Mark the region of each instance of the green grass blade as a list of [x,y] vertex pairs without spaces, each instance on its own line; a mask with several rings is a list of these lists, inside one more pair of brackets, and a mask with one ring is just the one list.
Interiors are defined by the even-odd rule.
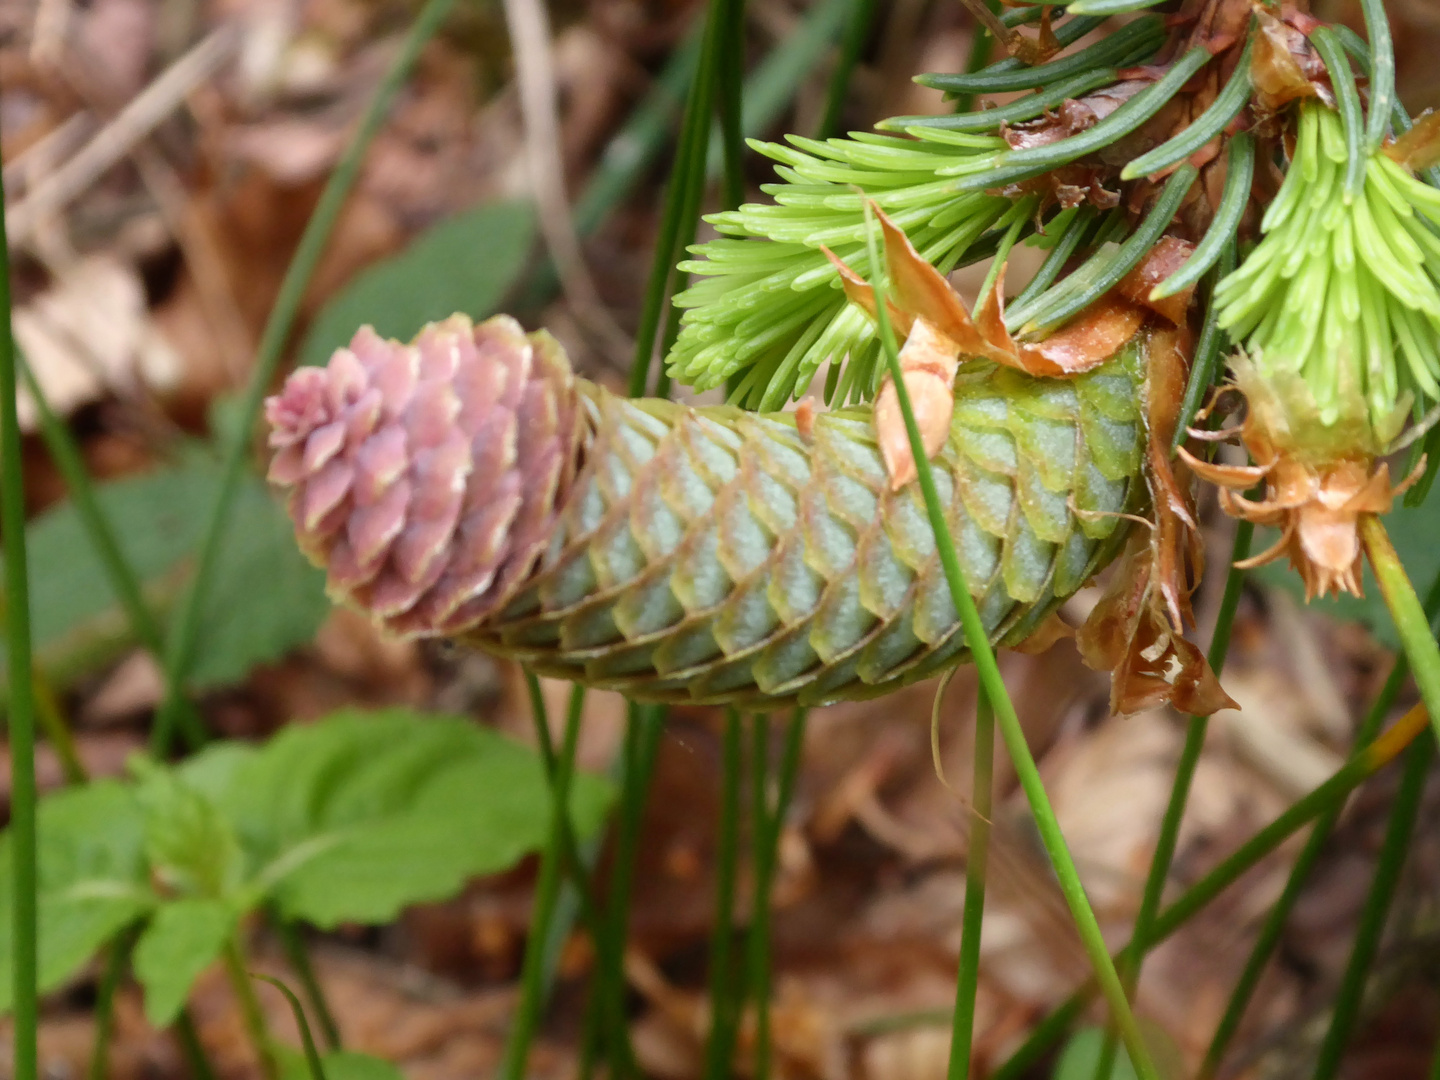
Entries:
[[283,918],[277,911],[271,911],[271,924],[275,929],[288,962],[299,979],[327,1046],[331,1050],[343,1049],[339,1028],[310,958],[297,923]]
[[[1162,900],[1177,846],[1181,826],[1208,729],[1208,716],[1193,715],[1188,718],[1184,741],[1136,916],[1130,943],[1122,954],[1121,975],[1128,994],[1133,997],[1138,984],[1153,924]],[[1249,557],[1254,524],[1241,520],[1236,527],[1224,590],[1207,659],[1217,678],[1222,672],[1228,650],[1234,619],[1243,590],[1245,572],[1235,565]],[[1094,1073],[1101,1080],[1110,1077],[1115,1051],[1115,1040],[1108,1034]]]
[[974,742],[974,765],[970,815],[969,844],[966,861],[966,886],[962,920],[962,935],[958,968],[956,997],[951,1026],[952,1038],[946,1080],[966,1080],[969,1075],[979,968],[993,795],[994,711],[982,689],[978,694]]
[[[971,46],[963,72],[969,74],[977,73],[989,64],[995,44],[995,38],[987,26],[977,20],[972,30]],[[972,107],[974,95],[971,91],[953,94],[954,109],[957,114],[969,112]],[[986,7],[994,15],[999,15],[1002,9],[1001,0],[986,0]]]
[[296,995],[282,980],[264,974],[250,973],[251,977],[265,982],[277,988],[286,999],[301,1035],[303,1050],[311,1080],[326,1080],[326,1076],[305,1011]]
[[[1216,1075],[1268,962],[1278,944],[1286,921],[1338,820],[1341,806],[1327,811],[1317,819],[1304,847],[1293,865],[1281,895],[1267,914],[1206,1053],[1200,1072],[1202,1079]],[[1363,747],[1374,739],[1408,679],[1409,667],[1402,653],[1396,660],[1384,685],[1362,721],[1355,735],[1355,747]],[[1436,577],[1426,597],[1424,609],[1433,627],[1440,614],[1440,576]]]
[[798,774],[806,722],[806,710],[797,709],[787,727],[781,759],[775,775],[775,799],[773,807],[768,805],[769,793],[768,757],[769,719],[759,714],[754,717],[752,733],[752,817],[755,847],[754,878],[751,924],[747,940],[747,963],[749,991],[756,1008],[756,1026],[753,1074],[756,1080],[768,1080],[771,1069],[771,982],[772,978],[770,909],[782,831]]
[[1361,519],[1361,534],[1377,580],[1436,732],[1440,739],[1440,646],[1431,630],[1430,623],[1380,518],[1366,513]]
[[739,839],[740,793],[743,768],[741,717],[732,707],[726,711],[723,745],[720,818],[715,860],[715,909],[709,955],[708,972],[711,1024],[705,1048],[704,1077],[708,1080],[726,1080],[731,1076],[738,1022],[737,982],[732,958],[733,920]]
[[[4,538],[5,623],[10,697],[8,715],[11,764],[10,827],[13,882],[12,941],[14,1000],[13,1069],[16,1080],[35,1080],[38,1067],[37,1030],[38,1020],[37,965],[36,785],[34,756],[35,718],[27,554],[25,541],[26,511],[17,405],[16,358],[10,322],[11,303],[8,244],[0,229],[0,347],[0,531]],[[4,188],[0,182],[0,218],[5,212]]]
[[875,18],[878,0],[850,0],[850,9],[842,40],[840,53],[827,90],[826,104],[815,138],[826,139],[838,133],[841,123],[850,81]]
[[594,1006],[600,1016],[606,1008],[623,1013],[626,989],[623,958],[642,822],[652,783],[667,710],[662,706],[628,704],[625,742],[617,781],[621,796],[610,868],[602,937],[597,944],[597,972],[594,993],[597,999]]
[[139,931],[138,924],[121,931],[106,947],[103,971],[98,986],[93,1012],[94,1034],[88,1072],[88,1080],[106,1080],[110,1073],[108,1053],[114,1029],[115,994],[125,974],[132,948]]
[[[76,511],[110,585],[126,616],[135,638],[152,656],[160,667],[164,678],[164,644],[159,624],[143,598],[139,578],[122,551],[114,529],[99,503],[94,485],[72,433],[54,412],[41,386],[23,357],[17,357],[18,371],[35,403],[41,436],[53,461],[65,482]],[[180,728],[192,750],[206,742],[206,731],[198,713],[188,699],[177,696]]]
[[[1299,830],[1328,811],[1338,809],[1356,788],[1396,758],[1429,723],[1423,707],[1416,707],[1358,752],[1330,777],[1271,821],[1158,914],[1145,947],[1154,949]],[[1080,988],[1039,1024],[1021,1046],[992,1075],[992,1080],[1017,1080],[1062,1037],[1097,990],[1093,980]]]
[[[901,372],[897,345],[887,312],[883,283],[878,277],[874,280],[880,337],[905,424],[940,559],[983,690],[996,711],[1001,733],[1086,952],[1141,1080],[1154,1080],[1158,1078],[1062,833],[997,664],[946,525],[942,507]],[[868,233],[871,265],[881,265],[873,226]]]
[[723,0],[719,32],[720,47],[718,51],[716,78],[716,98],[720,123],[723,169],[723,194],[727,207],[737,207],[744,199],[744,186],[742,120],[742,92],[744,52],[744,0]]
[[584,691],[577,686],[572,689],[562,746],[555,758],[555,772],[552,784],[550,836],[544,851],[536,887],[532,919],[521,973],[521,996],[506,1042],[498,1076],[506,1080],[524,1080],[531,1043],[537,1030],[546,992],[546,959],[548,931],[554,918],[562,880],[562,837],[568,825],[569,795],[584,699]]
[[200,1040],[192,1017],[187,1008],[182,1010],[175,1024],[175,1031],[186,1063],[194,1080],[216,1080],[216,1073]]
[[1359,1019],[1362,1000],[1408,852],[1436,744],[1428,740],[1419,740],[1408,749],[1401,783],[1391,808],[1387,829],[1346,968],[1336,997],[1331,1022],[1321,1047],[1312,1080],[1331,1080],[1338,1075],[1345,1050]]
[[243,397],[236,431],[224,450],[221,485],[207,519],[193,583],[184,595],[166,641],[165,666],[169,687],[152,735],[152,749],[159,758],[167,754],[178,716],[185,685],[194,657],[201,615],[229,525],[229,513],[249,462],[252,432],[298,313],[303,296],[355,181],[370,144],[386,120],[389,109],[425,44],[439,29],[455,0],[427,0],[367,107],[345,151],[331,175],[308,222],[284,278],[258,346],[256,362]]

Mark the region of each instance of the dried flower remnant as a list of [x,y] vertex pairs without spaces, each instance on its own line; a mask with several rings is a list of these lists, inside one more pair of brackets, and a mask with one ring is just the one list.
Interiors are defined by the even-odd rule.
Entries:
[[[572,375],[558,346],[502,317],[476,326],[459,316],[428,328],[409,346],[363,331],[323,369],[299,370],[267,407],[276,454],[271,478],[287,490],[301,545],[329,573],[332,593],[398,634],[444,636],[529,663],[539,671],[651,700],[729,702],[760,708],[879,695],[964,661],[968,653],[917,485],[891,490],[868,407],[818,413],[804,437],[794,413],[752,414],[728,407],[693,408],[662,400],[625,400]],[[991,363],[960,375],[953,391],[953,420],[935,464],[949,525],[991,641],[1020,643],[1117,551],[1146,493],[1138,475],[1146,431],[1139,410],[1139,351],[1129,346],[1109,363],[1069,380],[1041,379]]]
[[[1220,322],[1243,347],[1232,363],[1233,378],[1248,407],[1240,435],[1255,464],[1246,467],[1216,466],[1185,455],[1198,474],[1226,488],[1221,503],[1230,514],[1281,529],[1280,541],[1248,563],[1253,566],[1286,555],[1305,581],[1308,596],[1360,591],[1360,543],[1357,530],[1361,514],[1384,514],[1411,479],[1395,485],[1380,458],[1392,449],[1416,403],[1440,401],[1440,237],[1431,228],[1440,221],[1440,192],[1423,184],[1382,150],[1367,157],[1360,191],[1346,190],[1347,143],[1341,117],[1321,103],[1301,103],[1295,149],[1284,183],[1262,222],[1263,239],[1241,266],[1217,287]],[[1265,497],[1256,502],[1234,493],[1264,481]]]

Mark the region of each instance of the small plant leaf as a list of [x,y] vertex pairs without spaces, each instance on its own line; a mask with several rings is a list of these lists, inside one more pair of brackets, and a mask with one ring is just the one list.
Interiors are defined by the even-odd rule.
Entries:
[[[246,478],[231,514],[232,525],[202,617],[197,662],[190,682],[198,689],[240,680],[253,665],[278,658],[295,645],[310,640],[329,611],[322,577],[295,548],[287,514],[258,478]],[[68,502],[40,516],[27,531],[31,565],[31,601],[37,662],[59,687],[108,662],[134,644],[134,638],[80,520]],[[180,466],[99,486],[98,499],[147,598],[159,615],[166,615],[190,577],[207,506],[212,504],[221,477],[218,467],[206,456],[195,452]]]
[[404,251],[365,270],[322,308],[300,350],[300,364],[322,364],[336,349],[348,344],[357,328],[371,324],[380,335],[408,342],[427,322],[440,320],[458,312],[479,319],[495,312],[525,266],[534,238],[535,221],[530,202],[504,201],[483,204],[435,224]]
[[[393,1063],[374,1056],[354,1051],[333,1051],[320,1055],[319,1062],[324,1080],[403,1080],[403,1074]],[[281,1047],[281,1080],[313,1080],[313,1072],[302,1054],[288,1048]]]
[[217,899],[229,895],[238,887],[243,871],[242,855],[233,829],[212,801],[190,784],[182,781],[175,773],[139,757],[131,765],[143,780],[136,795],[145,812],[145,850],[151,874],[172,891]]
[[1135,1080],[1136,1073],[1124,1048],[1116,1048],[1114,1063],[1106,1076],[1098,1073],[1105,1037],[1104,1029],[1091,1027],[1078,1030],[1066,1044],[1057,1061],[1052,1074],[1052,1080]]
[[[132,789],[115,781],[100,781],[84,787],[67,789],[42,799],[38,809],[39,913],[39,988],[43,993],[59,987],[124,926],[147,913],[158,901],[149,884],[144,857],[144,815]],[[0,840],[0,1012],[8,1011],[12,1003],[13,913],[12,856],[8,831]]]
[[[502,870],[545,841],[550,796],[535,753],[463,719],[391,710],[370,714],[345,710],[315,724],[290,728],[262,748],[239,755],[226,747],[228,760],[215,767],[209,750],[181,769],[194,784],[201,773],[209,776],[208,792],[235,827],[255,870],[251,888],[277,901],[283,914],[329,928],[343,922],[377,923],[391,920],[407,905],[451,896],[470,876]],[[572,806],[577,835],[588,835],[601,824],[610,791],[597,777],[576,778]]]
[[136,977],[144,988],[146,1018],[157,1028],[168,1027],[178,1015],[196,978],[218,957],[235,925],[235,914],[225,902],[204,898],[185,898],[162,904],[157,910],[137,943],[133,957],[133,967]]

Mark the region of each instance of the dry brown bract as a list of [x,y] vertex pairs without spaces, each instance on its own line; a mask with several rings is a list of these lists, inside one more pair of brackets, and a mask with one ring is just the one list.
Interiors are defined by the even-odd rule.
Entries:
[[[1286,556],[1304,581],[1307,600],[1333,592],[1362,596],[1359,524],[1361,514],[1384,514],[1390,511],[1392,500],[1422,476],[1426,464],[1423,457],[1414,472],[1397,486],[1392,486],[1386,462],[1375,468],[1372,457],[1358,456],[1317,465],[1280,452],[1253,414],[1242,427],[1242,439],[1256,465],[1228,466],[1203,462],[1182,448],[1181,455],[1195,473],[1218,486],[1221,508],[1230,516],[1282,530],[1279,540],[1269,549],[1236,565],[1250,569]],[[1265,482],[1265,498],[1257,502],[1236,493]]]
[[1169,703],[1186,712],[1203,716],[1236,705],[1224,691],[1202,652],[1183,636],[1186,625],[1194,622],[1191,597],[1203,570],[1203,542],[1198,532],[1188,491],[1188,476],[1176,474],[1169,456],[1188,370],[1189,334],[1184,329],[1153,332],[1147,345],[1145,405],[1147,444],[1145,473],[1154,515],[1147,534],[1134,534],[1106,592],[1077,634],[1077,644],[1087,665],[1112,674],[1111,709],[1114,714],[1127,714]]
[[[1107,294],[1043,343],[1017,343],[1005,327],[1003,306],[1004,267],[972,317],[944,276],[916,252],[903,231],[871,204],[882,228],[890,294],[887,298],[888,317],[903,342],[898,359],[927,455],[932,457],[945,443],[953,410],[954,379],[961,357],[989,360],[1040,377],[1065,377],[1089,371],[1114,356],[1144,323],[1145,311],[1117,293]],[[877,397],[874,416],[879,444],[893,488],[897,490],[916,478],[915,466],[894,385],[887,374]],[[839,271],[848,297],[875,318],[878,311],[873,288],[828,249],[824,250]]]

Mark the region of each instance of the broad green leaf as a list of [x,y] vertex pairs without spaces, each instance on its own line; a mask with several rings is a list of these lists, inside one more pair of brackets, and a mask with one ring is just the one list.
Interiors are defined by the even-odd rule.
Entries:
[[145,812],[145,850],[152,876],[157,877],[171,890],[184,894],[217,899],[231,895],[239,886],[244,869],[242,856],[233,828],[214,803],[197,788],[181,780],[175,773],[140,757],[132,767],[141,778],[137,796]]
[[157,1028],[169,1027],[179,1013],[195,980],[220,954],[235,924],[235,915],[228,905],[216,899],[185,898],[162,904],[156,911],[135,947],[132,963],[136,977],[144,988],[146,1018]]
[[[157,900],[150,887],[144,857],[144,815],[132,789],[115,781],[101,781],[46,796],[38,807],[39,986],[42,992],[55,989],[71,977],[108,939],[151,909]],[[12,999],[13,938],[12,933],[14,888],[9,830],[0,839],[0,1012],[9,1011]]]
[[394,1064],[377,1057],[353,1051],[333,1051],[323,1056],[322,1061],[327,1080],[403,1080],[403,1074]]
[[534,234],[534,216],[529,202],[509,201],[482,204],[434,225],[399,255],[383,260],[361,274],[321,309],[299,352],[301,364],[325,363],[335,349],[348,344],[358,327],[370,323],[381,336],[409,340],[426,324],[461,312],[478,320],[494,312],[515,282],[528,257]]
[[1097,1075],[1105,1037],[1104,1029],[1091,1027],[1078,1030],[1067,1042],[1054,1067],[1052,1074],[1053,1080],[1136,1080],[1137,1075],[1123,1046],[1116,1049],[1114,1062],[1107,1076]]
[[[1440,572],[1440,545],[1435,540],[1440,534],[1440,498],[1432,498],[1420,507],[1402,508],[1398,501],[1395,510],[1383,519],[1398,554],[1422,600]],[[1347,596],[1312,601],[1310,606],[1343,620],[1360,622],[1390,649],[1400,650],[1400,644],[1383,597],[1366,559],[1363,577],[1364,597]],[[1284,588],[1303,600],[1303,586],[1297,574],[1284,561],[1276,561],[1257,571],[1262,581]],[[1279,536],[1272,530],[1257,530],[1253,551],[1260,552]]]
[[[1053,1069],[1052,1080],[1135,1080],[1137,1074],[1123,1045],[1117,1046],[1114,1061],[1107,1078],[1097,1074],[1106,1034],[1103,1028],[1087,1027],[1075,1032],[1065,1045]],[[1183,1080],[1187,1075],[1187,1066],[1184,1057],[1174,1040],[1165,1029],[1153,1022],[1142,1019],[1140,1025],[1144,1041],[1161,1080]]]
[[[285,512],[258,478],[246,478],[236,501],[211,592],[202,617],[193,683],[199,688],[238,680],[256,663],[273,660],[298,643],[310,640],[329,609],[321,575],[297,551]],[[134,642],[131,630],[78,516],[67,502],[41,516],[26,530],[31,558],[31,595],[37,662],[60,686],[109,661]],[[220,471],[211,460],[193,451],[184,465],[99,486],[98,500],[156,612],[165,616],[189,580],[204,521],[217,491]]]
[[[325,1080],[404,1080],[403,1073],[393,1064],[383,1059],[359,1052],[342,1050],[325,1053],[320,1058]],[[281,1080],[312,1080],[312,1075],[303,1054],[289,1047],[283,1047],[281,1055]]]
[[[286,915],[330,928],[342,922],[380,923],[393,919],[405,905],[450,897],[472,876],[503,870],[545,841],[550,799],[539,760],[531,750],[462,719],[390,710],[371,714],[345,710],[319,723],[288,728],[264,747],[242,755],[228,749],[206,751],[181,768],[188,783],[203,787],[233,824],[252,870],[252,887],[259,895],[273,895]],[[572,809],[578,835],[588,835],[600,825],[611,793],[598,777],[576,776]],[[224,753],[228,760],[215,764],[214,754]]]

